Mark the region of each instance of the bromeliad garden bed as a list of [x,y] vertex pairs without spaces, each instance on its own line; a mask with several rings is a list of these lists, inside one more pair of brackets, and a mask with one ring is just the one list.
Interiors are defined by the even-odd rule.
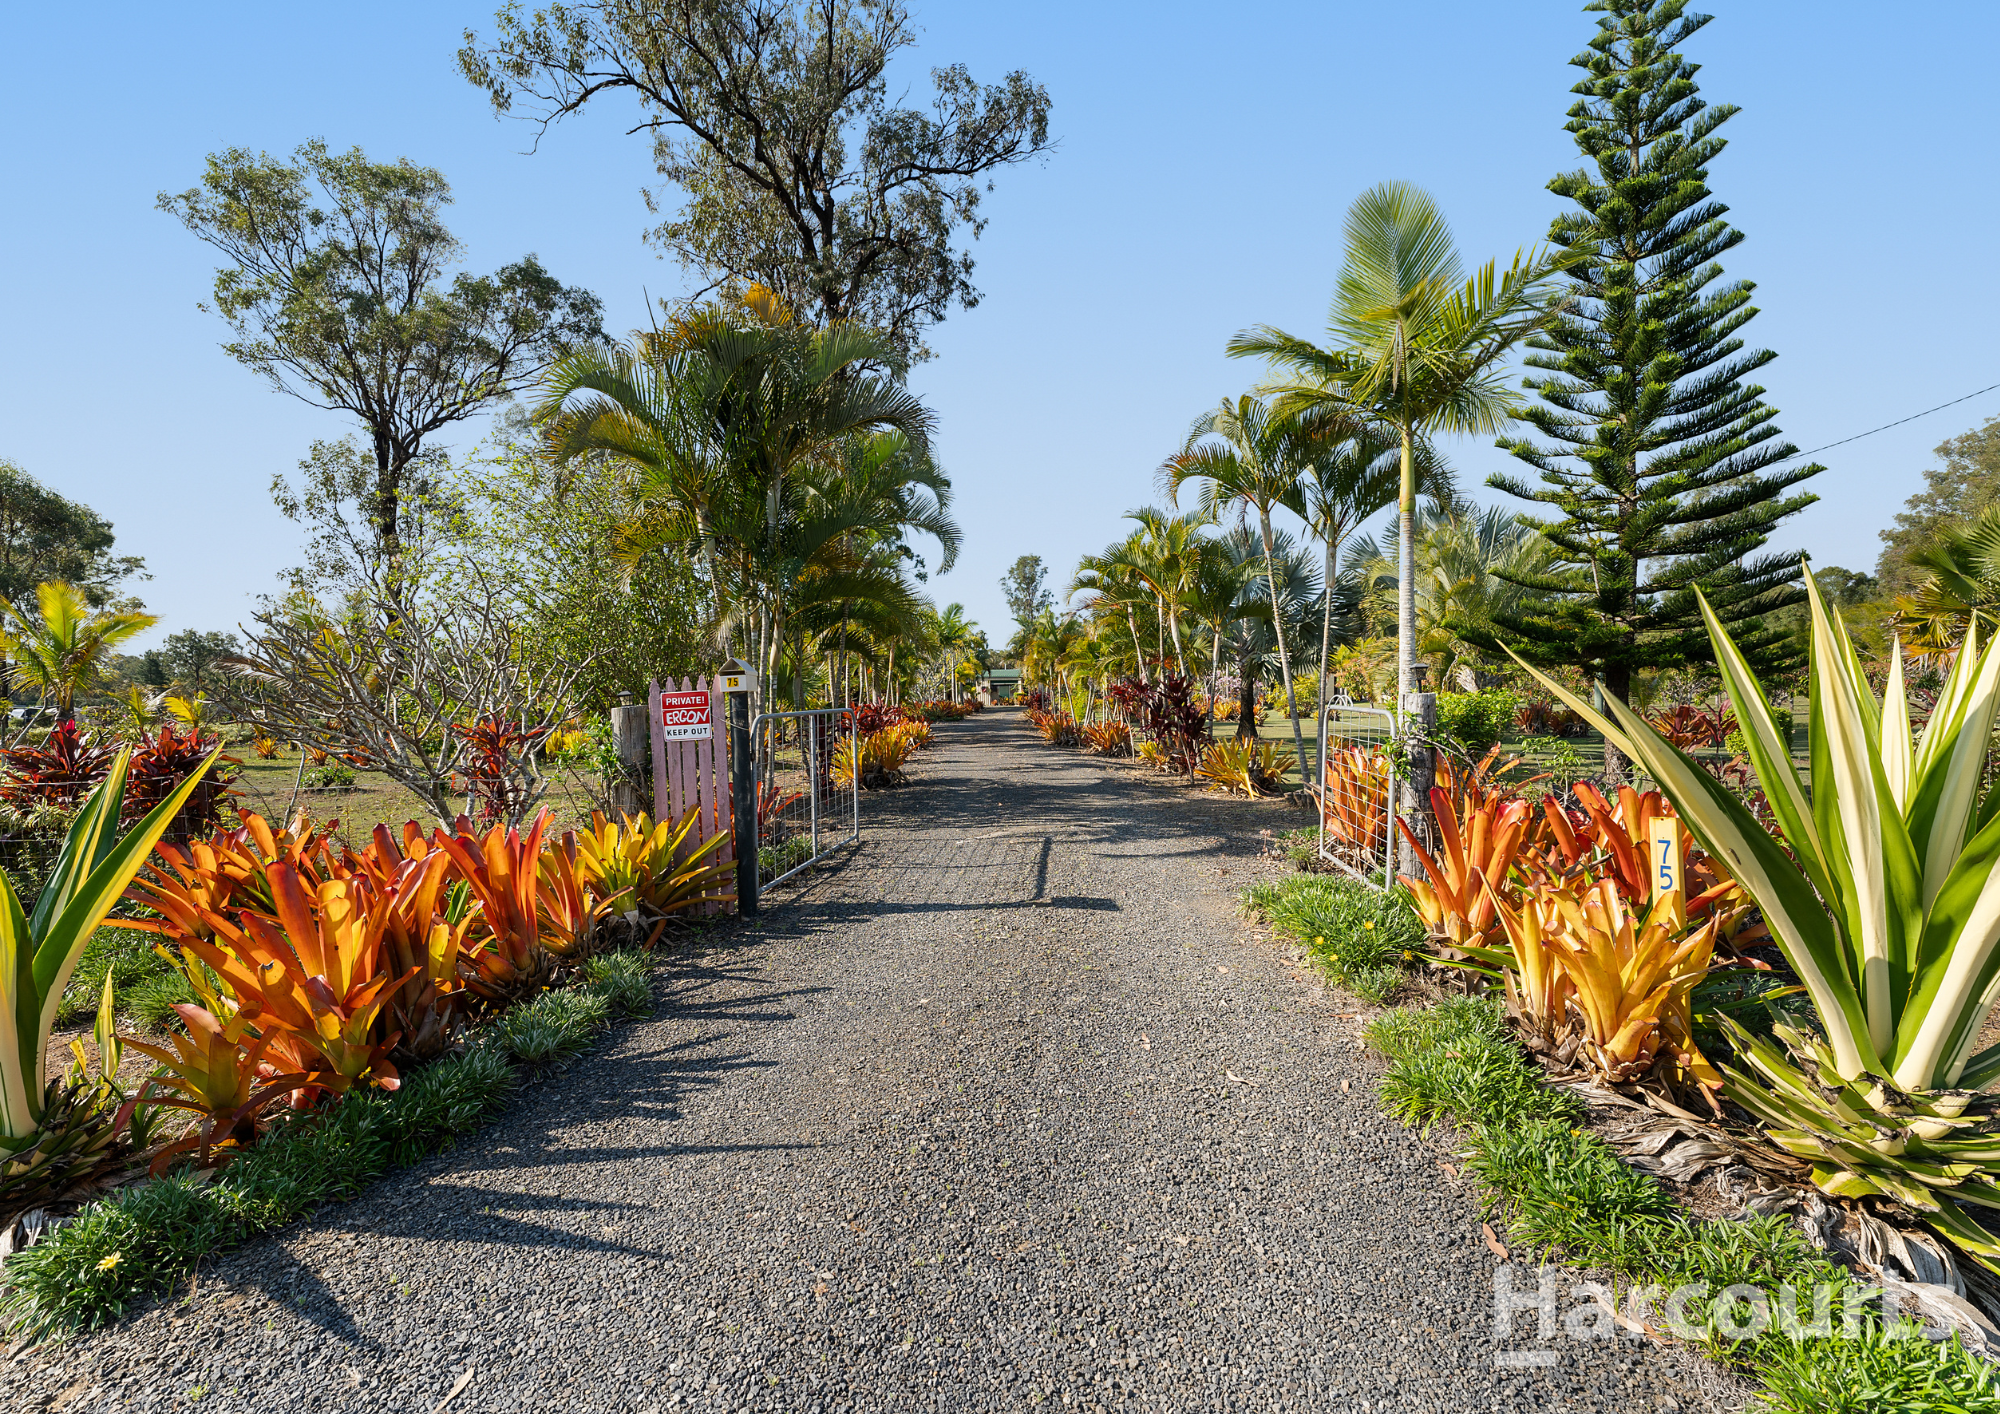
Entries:
[[[526,827],[378,830],[359,848],[340,847],[309,823],[274,831],[258,816],[182,848],[158,841],[199,779],[199,770],[121,837],[117,830],[127,759],[122,753],[78,813],[32,915],[0,884],[16,944],[0,977],[16,1014],[41,1018],[0,1055],[0,1113],[8,1133],[0,1163],[0,1230],[10,1254],[0,1269],[0,1317],[27,1339],[104,1324],[140,1297],[172,1287],[202,1256],[283,1224],[451,1141],[500,1106],[523,1072],[560,1067],[615,1018],[651,1009],[647,955],[678,916],[716,896],[727,867],[708,862],[727,836],[690,846],[693,815],[656,825],[641,815],[549,838],[545,816]],[[121,899],[143,915],[110,921],[155,943],[161,962],[129,993],[146,998],[139,1035],[119,1031],[117,986],[143,950],[91,942]],[[87,958],[88,986],[99,992],[91,1044],[74,1037],[66,1059],[49,1046],[67,983]]]
[[1614,698],[1598,710],[1539,673],[1544,686],[1661,784],[1661,790],[1574,788],[1532,800],[1497,756],[1448,769],[1431,796],[1435,841],[1398,822],[1420,867],[1387,894],[1306,874],[1255,890],[1245,902],[1356,990],[1383,999],[1399,984],[1382,969],[1418,962],[1466,995],[1378,1020],[1368,1038],[1390,1060],[1383,1101],[1408,1124],[1449,1123],[1486,1213],[1521,1249],[1609,1272],[1628,1289],[1613,1328],[1692,1341],[1765,1382],[1765,1401],[1784,1409],[2000,1409],[1988,1357],[2000,1355],[2000,1236],[1984,1217],[2000,1207],[2000,1046],[1990,1045],[2000,917],[1991,907],[2000,797],[1984,781],[2000,700],[2000,653],[1960,652],[1933,699],[1907,700],[1897,671],[1878,697],[1834,611],[1808,586],[1813,642],[1808,782],[1793,763],[1789,731],[1720,627],[1710,628],[1748,758],[1738,770],[1711,770]]

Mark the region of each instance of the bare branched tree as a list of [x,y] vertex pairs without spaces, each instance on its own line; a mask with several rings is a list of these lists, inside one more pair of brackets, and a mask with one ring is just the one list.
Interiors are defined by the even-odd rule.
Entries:
[[[593,654],[557,662],[525,650],[515,595],[476,566],[465,566],[448,589],[391,602],[360,596],[336,612],[303,594],[275,602],[253,616],[246,651],[221,662],[230,672],[217,693],[232,713],[278,739],[364,761],[412,792],[438,821],[448,824],[472,799],[498,805],[511,824],[533,812],[550,788],[540,762],[542,746],[576,709],[574,685],[595,659]],[[467,728],[504,725],[512,750],[481,753],[467,737]]]

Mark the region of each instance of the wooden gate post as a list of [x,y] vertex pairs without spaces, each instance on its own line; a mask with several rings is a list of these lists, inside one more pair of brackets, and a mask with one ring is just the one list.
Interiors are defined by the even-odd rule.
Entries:
[[611,784],[610,796],[614,814],[620,817],[638,814],[647,807],[645,783],[651,750],[647,706],[625,704],[611,709],[610,720],[614,750],[618,763],[618,775]]
[[[1403,768],[1400,774],[1401,798],[1397,814],[1428,848],[1434,845],[1435,833],[1431,816],[1430,792],[1435,782],[1436,695],[1425,691],[1404,694],[1398,735]],[[1398,830],[1399,872],[1421,879],[1420,862],[1408,839]]]

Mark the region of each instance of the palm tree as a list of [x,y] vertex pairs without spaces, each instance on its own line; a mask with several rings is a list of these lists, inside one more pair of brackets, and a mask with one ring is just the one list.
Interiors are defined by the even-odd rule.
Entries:
[[[1398,430],[1382,422],[1363,422],[1352,425],[1347,436],[1328,439],[1303,477],[1306,525],[1324,546],[1323,582],[1330,590],[1324,595],[1320,645],[1321,703],[1326,702],[1335,594],[1330,592],[1337,579],[1340,552],[1344,542],[1377,513],[1396,502],[1399,483]],[[1455,488],[1451,472],[1427,441],[1418,443],[1414,460],[1419,492],[1428,495],[1450,494]]]
[[1150,685],[1137,619],[1137,607],[1143,603],[1150,608],[1155,602],[1153,591],[1137,567],[1145,554],[1145,530],[1138,529],[1100,554],[1083,556],[1066,594],[1066,601],[1083,592],[1092,596],[1086,604],[1099,614],[1122,612],[1133,643],[1137,675],[1142,685]]
[[27,614],[12,602],[0,601],[0,652],[14,657],[16,677],[38,690],[45,702],[53,702],[61,722],[73,719],[76,694],[97,680],[109,651],[159,623],[158,616],[128,611],[92,611],[82,594],[68,582],[48,581],[37,586],[38,615]]
[[1943,530],[1935,542],[1908,556],[1909,566],[1928,573],[1911,593],[1895,598],[1894,620],[1913,647],[1925,653],[1948,652],[1963,642],[1969,629],[1976,626],[1989,637],[2000,622],[2000,507],[1990,508],[1971,522]]
[[1238,739],[1254,739],[1258,680],[1275,664],[1277,639],[1281,621],[1294,635],[1306,625],[1322,588],[1312,566],[1313,557],[1282,530],[1274,535],[1271,559],[1276,568],[1277,596],[1274,604],[1264,566],[1262,539],[1245,525],[1239,525],[1215,542],[1242,580],[1242,595],[1232,613],[1215,626],[1222,636],[1221,653],[1236,663],[1239,680]]
[[[858,596],[901,583],[900,574],[867,562],[852,533],[891,534],[906,526],[940,533],[948,561],[957,544],[942,498],[949,484],[928,458],[933,416],[900,381],[901,355],[881,332],[844,324],[812,329],[760,286],[732,302],[709,305],[619,350],[583,350],[552,369],[535,415],[548,429],[557,461],[598,451],[640,467],[634,512],[619,532],[619,553],[630,561],[672,545],[696,545],[710,566],[724,644],[739,626],[750,630],[766,685],[788,643],[791,596],[815,577],[823,594],[849,588]],[[851,439],[873,432],[899,432],[902,442],[852,467]]]
[[930,616],[929,627],[934,643],[943,655],[948,695],[955,703],[958,699],[958,689],[954,668],[960,654],[971,641],[978,626],[965,617],[964,605],[954,602]]
[[[1420,513],[1415,525],[1416,615],[1418,650],[1435,661],[1441,687],[1454,679],[1465,665],[1469,637],[1490,631],[1494,613],[1514,609],[1527,594],[1510,576],[1537,573],[1545,564],[1551,549],[1541,535],[1514,513],[1498,506],[1481,510],[1461,501]],[[1395,574],[1397,547],[1386,534],[1361,567],[1364,578],[1380,582]]]
[[1154,507],[1144,507],[1127,513],[1127,518],[1138,522],[1141,530],[1124,544],[1118,561],[1152,590],[1163,627],[1173,641],[1178,670],[1186,671],[1180,624],[1183,599],[1198,564],[1204,533],[1213,519],[1202,511],[1172,516]]
[[[1305,515],[1303,477],[1329,438],[1347,430],[1340,419],[1323,414],[1277,418],[1260,398],[1248,394],[1197,417],[1182,450],[1164,462],[1160,473],[1171,498],[1177,503],[1181,487],[1189,480],[1202,481],[1201,509],[1212,520],[1232,505],[1245,514],[1253,507],[1257,515],[1270,600],[1280,604],[1273,548],[1272,510],[1280,506]],[[1287,696],[1288,714],[1302,781],[1311,782],[1300,725],[1282,616],[1275,624],[1280,669]]]
[[[1246,591],[1257,576],[1256,560],[1242,558],[1233,553],[1227,540],[1206,540],[1187,599],[1187,610],[1207,625],[1211,638],[1208,697],[1213,715],[1216,684],[1224,640],[1238,621],[1248,618],[1269,618],[1268,605],[1255,604]],[[1255,736],[1254,726],[1239,721],[1238,736]]]
[[1418,444],[1432,434],[1494,435],[1506,425],[1520,396],[1502,383],[1502,364],[1514,347],[1543,325],[1553,314],[1551,284],[1563,268],[1583,257],[1581,253],[1518,252],[1503,276],[1490,260],[1468,281],[1444,217],[1428,194],[1408,183],[1385,182],[1367,192],[1350,208],[1345,227],[1345,257],[1330,311],[1328,344],[1323,348],[1266,325],[1234,337],[1227,346],[1230,355],[1264,357],[1291,377],[1273,385],[1281,412],[1293,415],[1324,406],[1387,422],[1397,430],[1400,443],[1399,510],[1398,693],[1413,691],[1415,655],[1414,529]]

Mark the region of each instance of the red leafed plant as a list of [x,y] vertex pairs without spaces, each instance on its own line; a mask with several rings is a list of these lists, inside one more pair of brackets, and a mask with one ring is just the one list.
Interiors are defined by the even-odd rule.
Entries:
[[852,721],[855,732],[864,737],[873,735],[887,727],[896,717],[889,708],[877,703],[865,703],[852,708]]
[[96,742],[81,732],[73,719],[58,726],[38,745],[20,745],[0,752],[0,801],[21,810],[52,806],[66,810],[76,808],[107,773],[116,751],[113,746]]
[[1683,750],[1695,747],[1721,747],[1738,725],[1735,715],[1725,709],[1707,710],[1688,704],[1678,704],[1647,719],[1648,723],[1674,746]]
[[[143,739],[130,760],[121,823],[127,827],[139,821],[195,771],[217,745],[215,734],[169,724]],[[238,758],[223,756],[201,781],[169,828],[169,834],[185,840],[217,830],[225,806],[235,793],[229,787],[239,774]]]
[[786,810],[803,798],[804,792],[784,790],[767,781],[757,783],[757,815],[760,834],[760,839],[770,836]]
[[471,757],[462,768],[468,793],[476,804],[479,818],[486,821],[511,821],[529,802],[526,792],[524,765],[549,733],[524,729],[519,723],[496,716],[486,716],[471,724],[454,724],[448,729],[466,745]]

